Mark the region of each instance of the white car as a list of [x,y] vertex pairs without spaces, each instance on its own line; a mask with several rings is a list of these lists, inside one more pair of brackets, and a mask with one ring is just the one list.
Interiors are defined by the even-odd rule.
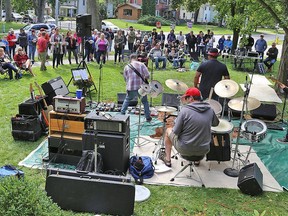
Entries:
[[21,22],[23,20],[23,16],[22,16],[18,13],[14,13],[13,11],[12,16],[12,20],[16,22]]
[[121,29],[110,22],[106,21],[102,21],[102,25],[101,29],[103,30],[107,30],[105,29],[108,28],[110,29],[111,28],[113,33],[115,33],[119,30]]
[[[49,35],[51,32],[51,26],[50,28],[49,24],[43,23],[38,23],[36,24],[28,24],[23,27],[23,29],[29,36],[31,33],[32,29],[34,29],[36,33],[37,36],[41,28],[44,28]],[[15,30],[14,32],[16,36],[17,38],[20,32],[20,30]]]
[[56,24],[56,20],[52,17],[48,15],[44,15],[44,23],[52,24]]

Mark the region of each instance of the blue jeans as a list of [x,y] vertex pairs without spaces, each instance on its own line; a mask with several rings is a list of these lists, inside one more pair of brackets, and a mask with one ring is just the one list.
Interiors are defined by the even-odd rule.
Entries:
[[[273,59],[269,57],[268,57],[264,60],[264,64],[268,67],[269,70],[271,68],[276,61],[276,59]],[[269,61],[270,63],[271,64],[268,63]]]
[[29,45],[29,59],[30,59],[34,62],[35,61],[34,57],[35,57],[36,46],[32,45]]
[[159,67],[159,62],[163,62],[163,64],[162,68],[165,69],[166,67],[167,58],[163,56],[159,56],[161,57],[154,57],[155,65],[157,70]]
[[2,64],[2,66],[3,69],[8,69],[9,78],[12,79],[13,79],[13,75],[12,71],[13,71],[17,74],[18,73],[18,69],[16,67],[15,68],[13,64],[9,63],[6,63]]
[[[138,97],[140,97],[138,93],[138,90],[134,90],[130,91],[127,91],[126,97],[123,103],[121,110],[121,114],[125,114],[127,109],[129,105],[129,103],[133,98],[137,96]],[[149,119],[150,117],[150,111],[148,102],[147,97],[147,95],[141,98],[141,102],[143,103],[144,107],[144,112],[146,119]]]

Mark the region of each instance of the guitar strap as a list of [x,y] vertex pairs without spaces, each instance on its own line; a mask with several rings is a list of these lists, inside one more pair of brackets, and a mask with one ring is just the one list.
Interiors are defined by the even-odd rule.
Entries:
[[148,80],[143,78],[142,76],[139,72],[132,64],[128,64],[129,67],[141,78],[144,83],[149,84]]

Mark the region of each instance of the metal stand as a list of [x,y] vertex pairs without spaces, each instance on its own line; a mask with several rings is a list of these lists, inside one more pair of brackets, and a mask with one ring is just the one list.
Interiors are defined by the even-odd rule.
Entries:
[[246,75],[246,90],[244,94],[242,110],[241,109],[241,113],[239,125],[239,130],[236,141],[236,145],[235,147],[233,159],[232,166],[231,168],[226,168],[224,171],[225,174],[231,177],[238,177],[239,175],[239,170],[234,167],[235,166],[236,156],[238,153],[238,149],[240,137],[241,127],[242,126],[244,113],[245,105],[247,105],[247,101],[249,94],[251,85],[252,83],[253,75],[253,73],[250,82],[250,84],[248,84],[247,77]]
[[[154,63],[152,60],[152,64],[151,75],[151,82],[153,79],[154,67]],[[153,100],[151,96],[150,98],[150,107],[154,106],[153,105]]]
[[[99,76],[98,91],[98,101],[97,101],[99,104],[101,95],[102,91],[103,92],[102,90],[104,89],[100,89],[103,87],[102,84],[103,66],[103,56],[101,56],[99,69],[100,71]],[[103,99],[103,94],[102,97]]]

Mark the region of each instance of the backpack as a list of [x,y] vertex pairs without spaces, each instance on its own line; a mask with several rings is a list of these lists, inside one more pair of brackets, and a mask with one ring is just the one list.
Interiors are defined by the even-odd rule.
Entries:
[[143,183],[143,179],[147,179],[153,177],[155,168],[152,161],[150,157],[146,156],[139,157],[137,156],[133,156],[130,158],[130,162],[129,171],[132,176],[137,184],[141,184]]
[[15,176],[19,178],[17,179],[23,178],[24,176],[24,172],[20,170],[19,170],[15,167],[11,165],[7,165],[0,167],[0,178],[8,176]]

